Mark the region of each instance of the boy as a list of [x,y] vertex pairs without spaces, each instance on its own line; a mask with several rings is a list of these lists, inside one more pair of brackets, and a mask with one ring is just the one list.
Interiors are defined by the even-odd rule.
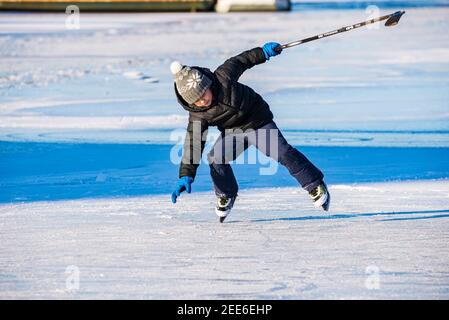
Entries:
[[175,190],[172,194],[172,202],[175,203],[178,196],[185,190],[190,193],[205,143],[208,126],[217,126],[221,133],[208,155],[208,161],[217,199],[216,212],[222,223],[230,212],[237,196],[238,186],[229,162],[235,160],[249,145],[253,145],[266,155],[274,159],[286,167],[290,173],[310,195],[316,207],[321,207],[327,211],[330,203],[330,197],[321,171],[317,168],[301,153],[287,142],[273,121],[273,115],[268,105],[259,94],[249,87],[237,82],[243,72],[278,55],[281,51],[278,43],[270,42],[264,45],[244,52],[227,60],[213,72],[205,68],[184,66],[177,62],[173,62],[170,67],[175,83],[174,89],[178,100],[182,107],[189,112],[189,121],[179,173],[179,180]]

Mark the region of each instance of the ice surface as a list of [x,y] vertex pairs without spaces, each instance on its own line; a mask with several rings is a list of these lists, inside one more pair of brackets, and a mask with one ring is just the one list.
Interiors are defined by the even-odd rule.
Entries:
[[[446,180],[398,183],[335,185],[329,186],[333,201],[329,213],[315,210],[306,193],[290,188],[254,189],[241,192],[233,211],[224,224],[219,224],[213,209],[215,196],[211,192],[182,195],[176,205],[169,204],[166,196],[64,201],[40,202],[26,204],[0,205],[0,298],[45,298],[68,299],[102,298],[205,299],[278,299],[356,299],[388,298],[397,299],[449,299],[449,185]],[[79,287],[74,287],[72,270],[79,271]]]

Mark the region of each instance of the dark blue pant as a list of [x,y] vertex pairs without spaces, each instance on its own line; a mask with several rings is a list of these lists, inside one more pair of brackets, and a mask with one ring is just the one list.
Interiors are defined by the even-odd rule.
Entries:
[[324,177],[321,171],[310,162],[303,154],[293,147],[287,142],[274,122],[271,122],[266,125],[256,130],[243,132],[225,132],[218,138],[208,155],[208,160],[210,167],[211,176],[214,184],[215,193],[219,196],[225,195],[229,197],[237,195],[238,189],[238,185],[232,169],[229,162],[233,161],[244,151],[251,145],[253,145],[264,154],[277,161],[288,169],[290,173],[299,183],[305,190],[310,191],[321,183]]

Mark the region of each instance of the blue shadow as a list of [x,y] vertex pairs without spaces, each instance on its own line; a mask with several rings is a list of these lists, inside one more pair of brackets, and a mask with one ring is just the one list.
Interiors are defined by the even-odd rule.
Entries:
[[[167,202],[178,177],[179,165],[170,161],[171,145],[143,144],[82,144],[19,142],[0,142],[0,203],[107,197],[118,197],[154,194],[167,194]],[[376,182],[397,180],[438,179],[449,177],[449,148],[399,148],[377,147],[297,147],[323,171],[328,184]],[[257,164],[232,165],[241,188],[288,187],[299,186],[284,167],[279,166],[276,175],[259,175],[261,165]],[[208,165],[203,163],[199,167],[196,179],[192,187],[193,192],[213,190]]]
[[[340,214],[332,215],[326,215],[325,213],[321,216],[314,216],[292,217],[261,219],[249,220],[249,222],[259,223],[260,222],[287,221],[296,221],[315,220],[344,219],[366,217],[378,216],[405,215],[428,214],[437,213],[449,213],[449,209],[445,209],[443,210],[437,210],[415,211],[407,211],[389,212],[367,213]],[[449,215],[435,215],[433,216],[416,217],[406,218],[398,218],[379,220],[382,221],[389,221],[410,220],[427,219],[436,218],[440,218],[449,217]],[[232,220],[234,221],[229,221],[229,223],[237,223],[242,221]]]

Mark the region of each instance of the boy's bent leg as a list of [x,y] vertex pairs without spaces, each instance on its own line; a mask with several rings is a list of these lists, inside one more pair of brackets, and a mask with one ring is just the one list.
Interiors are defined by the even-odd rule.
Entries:
[[211,177],[213,181],[214,187],[215,192],[217,196],[225,196],[229,198],[236,196],[238,191],[238,185],[235,176],[231,167],[229,164],[217,164],[213,162],[210,165],[210,171]]
[[[256,130],[256,141],[255,145],[261,152],[277,161],[287,168],[289,172],[300,184],[303,188],[309,192],[319,185],[322,181],[324,177],[323,173],[307,159],[307,157],[288,143],[274,122],[270,122],[270,123]],[[251,140],[250,143],[255,144]]]
[[210,172],[213,183],[215,192],[217,196],[225,196],[229,198],[236,196],[238,191],[238,185],[231,166],[229,162],[234,160],[245,148],[245,144],[240,144],[240,138],[233,135],[226,135],[222,134],[217,140],[209,153],[207,157],[210,168]]

